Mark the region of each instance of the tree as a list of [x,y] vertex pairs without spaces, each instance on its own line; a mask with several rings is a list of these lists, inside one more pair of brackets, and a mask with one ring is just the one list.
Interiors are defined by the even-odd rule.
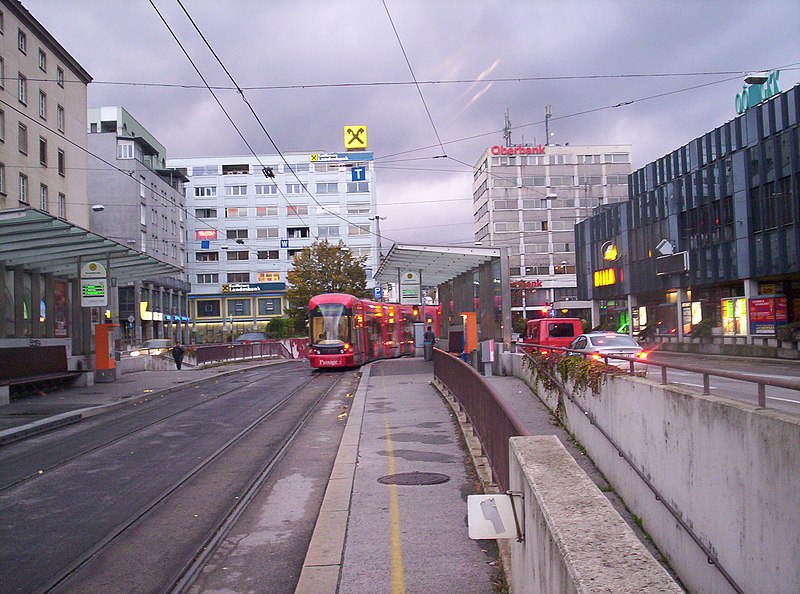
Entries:
[[309,247],[305,248],[293,257],[293,269],[287,275],[288,284],[287,293],[287,300],[289,304],[288,315],[293,321],[296,331],[306,327],[308,316],[307,306],[310,299],[317,294],[326,293],[346,293],[362,298],[367,296],[365,263],[366,256],[355,258],[341,240],[338,244],[332,244],[325,240],[315,242]]

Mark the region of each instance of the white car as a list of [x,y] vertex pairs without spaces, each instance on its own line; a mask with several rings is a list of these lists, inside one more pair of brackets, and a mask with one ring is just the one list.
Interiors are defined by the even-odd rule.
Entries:
[[626,334],[608,333],[590,333],[577,336],[567,348],[567,355],[579,356],[605,362],[609,365],[628,371],[630,370],[630,362],[627,360],[609,357],[609,355],[620,355],[634,358],[634,373],[638,375],[646,375],[648,365],[640,361],[647,360],[648,353],[632,338]]

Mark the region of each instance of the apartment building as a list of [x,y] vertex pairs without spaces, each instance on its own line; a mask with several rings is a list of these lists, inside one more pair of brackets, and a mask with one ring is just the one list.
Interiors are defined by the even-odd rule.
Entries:
[[318,151],[276,155],[169,159],[168,166],[186,171],[189,182],[187,189],[188,221],[187,270],[192,287],[190,299],[193,328],[199,341],[217,340],[251,330],[263,330],[269,320],[285,312],[286,273],[291,269],[293,255],[317,240],[325,239],[335,244],[342,240],[354,257],[365,256],[368,284],[379,260],[377,235],[375,229],[376,196],[372,153],[351,151],[342,153]]
[[486,149],[475,164],[473,190],[474,236],[476,243],[494,246],[508,246],[510,253],[512,312],[525,318],[541,317],[556,309],[562,315],[589,314],[591,304],[578,301],[576,278],[574,228],[576,223],[590,216],[595,208],[628,200],[628,176],[631,171],[631,145],[526,145],[506,146],[496,145]]

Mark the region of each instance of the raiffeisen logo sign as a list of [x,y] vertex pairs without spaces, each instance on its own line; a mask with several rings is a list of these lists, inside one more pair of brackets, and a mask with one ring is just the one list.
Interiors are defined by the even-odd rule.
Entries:
[[541,144],[537,146],[528,146],[520,145],[509,147],[498,145],[492,146],[490,150],[492,155],[541,155],[545,154],[545,147]]
[[740,115],[753,106],[780,93],[779,80],[780,71],[778,70],[769,74],[765,83],[759,84],[743,85],[742,91],[736,95],[735,102],[736,113]]

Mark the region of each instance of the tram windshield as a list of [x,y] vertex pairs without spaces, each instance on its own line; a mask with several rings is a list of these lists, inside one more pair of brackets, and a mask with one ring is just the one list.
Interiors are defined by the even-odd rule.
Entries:
[[310,317],[311,340],[313,344],[337,344],[350,343],[350,331],[351,313],[350,309],[341,304],[332,303],[328,304],[320,304],[311,312]]

